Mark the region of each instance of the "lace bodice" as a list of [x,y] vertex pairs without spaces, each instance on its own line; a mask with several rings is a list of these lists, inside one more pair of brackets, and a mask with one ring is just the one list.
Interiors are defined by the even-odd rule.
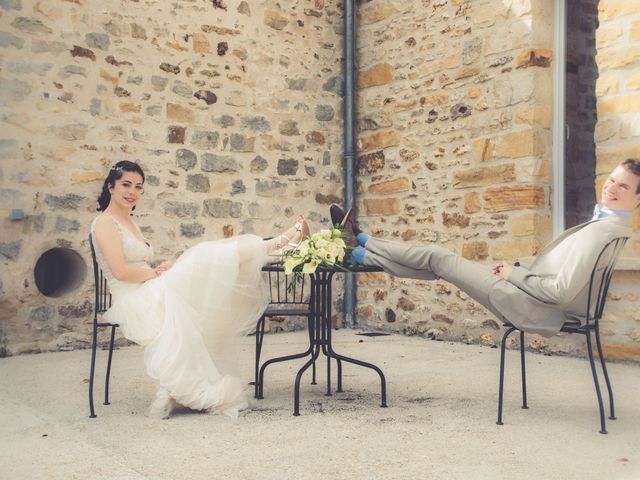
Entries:
[[[154,252],[151,245],[141,240],[132,232],[111,215],[101,214],[94,219],[91,225],[91,233],[94,239],[94,246],[98,263],[104,274],[107,280],[110,292],[115,296],[127,290],[127,287],[131,285],[129,282],[120,281],[114,278],[103,255],[95,238],[95,227],[98,222],[112,221],[116,226],[119,232],[125,261],[131,266],[140,267],[148,267],[154,256]],[[134,223],[135,227],[142,237],[142,234],[138,226]]]

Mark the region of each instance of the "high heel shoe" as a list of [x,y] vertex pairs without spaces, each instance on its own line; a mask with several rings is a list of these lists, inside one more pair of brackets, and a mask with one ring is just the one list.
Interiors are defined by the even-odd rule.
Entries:
[[[302,242],[310,237],[310,229],[303,215],[299,215],[298,220],[290,230],[276,237],[276,241],[274,246],[269,252],[269,259],[268,263],[278,263],[282,262],[286,253],[294,250],[299,247]],[[292,229],[294,231],[289,234]]]

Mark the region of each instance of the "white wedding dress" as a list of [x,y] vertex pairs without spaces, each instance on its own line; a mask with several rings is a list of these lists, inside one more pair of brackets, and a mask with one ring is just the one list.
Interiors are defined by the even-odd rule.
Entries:
[[[256,235],[243,235],[219,241],[204,241],[185,251],[171,268],[158,277],[143,283],[131,283],[117,280],[112,275],[96,242],[94,241],[98,262],[106,277],[113,300],[111,308],[104,315],[106,320],[119,324],[126,338],[145,347],[144,357],[147,373],[180,404],[196,410],[213,410],[236,418],[239,410],[247,408],[245,384],[233,375],[237,350],[237,339],[252,329],[268,303],[268,293],[261,270],[267,259],[266,243]],[[148,267],[153,257],[153,249],[149,244],[142,241],[112,216],[103,214],[95,218],[91,226],[92,235],[97,221],[113,221],[118,228],[126,262],[133,266]]]

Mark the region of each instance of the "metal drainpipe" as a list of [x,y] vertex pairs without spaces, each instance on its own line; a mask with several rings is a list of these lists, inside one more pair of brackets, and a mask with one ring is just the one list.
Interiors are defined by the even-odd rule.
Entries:
[[[345,209],[355,208],[355,176],[354,172],[355,154],[355,135],[356,131],[355,118],[355,49],[356,44],[355,31],[355,15],[354,0],[344,0],[344,72],[345,76],[344,89],[344,186]],[[353,328],[355,324],[356,296],[355,274],[344,274],[344,319],[346,327]]]

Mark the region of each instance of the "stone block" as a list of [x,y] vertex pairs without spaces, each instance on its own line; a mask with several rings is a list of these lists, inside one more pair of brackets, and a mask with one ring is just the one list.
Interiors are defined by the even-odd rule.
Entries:
[[287,136],[294,136],[300,134],[297,121],[290,119],[285,120],[279,124],[279,130],[280,134]]
[[255,138],[250,138],[238,133],[233,133],[230,138],[230,147],[231,151],[238,152],[254,152]]
[[357,165],[358,174],[363,175],[372,174],[382,170],[385,166],[385,156],[383,150],[378,151],[358,156]]
[[219,135],[217,132],[209,131],[194,131],[192,135],[190,140],[190,144],[198,148],[205,150],[209,150],[214,149],[217,147],[219,139]]
[[142,40],[146,40],[147,38],[146,30],[141,26],[135,23],[131,23],[130,26],[130,34],[132,38],[140,39]]
[[362,5],[357,9],[358,14],[359,24],[366,25],[379,22],[400,12],[399,5],[395,2],[384,1],[386,2],[373,2],[368,5]]
[[276,30],[282,30],[289,24],[289,19],[280,13],[276,11],[272,10],[266,10],[264,16],[264,24]]
[[221,198],[212,198],[204,201],[203,206],[203,215],[215,218],[240,218],[242,214],[242,203],[238,202],[234,202],[230,200]]
[[279,159],[277,166],[277,171],[278,175],[296,175],[298,170],[299,164],[298,160],[292,158],[290,159]]
[[[640,361],[640,345],[628,344],[605,344],[602,345],[604,357],[609,361],[633,361],[637,362]],[[585,354],[586,356],[586,349]]]
[[[8,32],[0,32],[0,47],[7,47],[11,46],[19,50],[23,48],[24,44],[24,40],[21,38]],[[66,45],[65,48],[66,50]]]
[[397,302],[397,308],[402,310],[405,311],[411,311],[415,310],[416,306],[414,302],[413,302],[409,299],[405,297],[400,297]]
[[442,221],[444,226],[448,228],[454,227],[458,227],[465,228],[469,226],[470,219],[468,216],[462,215],[456,212],[450,213],[446,212],[442,212]]
[[186,188],[188,191],[202,193],[208,193],[211,189],[211,188],[208,176],[203,174],[193,174],[191,175],[187,175],[186,182]]
[[629,40],[632,41],[640,41],[640,20],[636,20],[629,23]]
[[69,194],[58,196],[47,194],[45,197],[45,203],[53,210],[72,210],[77,211],[85,197],[74,194]]
[[333,194],[327,194],[317,193],[315,196],[315,200],[316,204],[322,205],[341,204],[343,199]]
[[0,242],[0,255],[10,260],[14,260],[18,257],[21,250],[22,242],[20,239],[15,241],[5,242]]
[[202,100],[208,105],[212,105],[216,103],[218,99],[216,94],[208,90],[197,90],[193,95],[196,99]]
[[211,50],[210,44],[205,34],[197,32],[193,34],[193,48],[194,52],[199,53],[209,53]]
[[76,304],[70,304],[62,305],[58,307],[58,315],[63,318],[76,318],[83,319],[89,318],[93,311],[93,303],[87,300],[84,301],[84,302],[78,305]]
[[514,164],[510,163],[509,164],[495,165],[464,170],[455,171],[453,175],[453,188],[464,188],[482,186],[500,183],[511,182],[515,180],[515,168]]
[[622,35],[622,30],[620,24],[614,24],[612,25],[602,26],[596,29],[596,48],[599,49],[609,46],[616,43],[620,39]]
[[271,130],[271,125],[269,121],[263,116],[252,116],[248,117],[241,117],[241,128],[248,129],[255,132],[260,132],[265,133]]
[[234,173],[238,172],[242,169],[242,165],[232,156],[224,155],[219,155],[206,153],[202,155],[201,170],[205,172],[224,173]]
[[488,161],[500,158],[508,158],[512,159],[530,156],[539,156],[545,153],[546,147],[545,139],[549,134],[544,135],[537,130],[531,129],[490,137],[481,138],[474,141],[472,148],[476,159],[480,161]]
[[197,158],[196,154],[192,151],[187,149],[178,149],[176,152],[176,165],[186,171],[190,170],[194,168],[197,162]]
[[516,239],[518,240],[513,240],[494,242],[492,245],[492,256],[494,260],[506,260],[513,261],[519,258],[534,256],[540,251],[542,245],[537,239]]
[[33,34],[36,33],[49,34],[53,33],[53,30],[47,26],[41,21],[35,18],[31,17],[26,17],[18,16],[12,21],[10,25],[16,29],[25,33]]
[[640,94],[634,95],[621,95],[606,99],[598,99],[597,110],[598,118],[608,113],[618,114],[634,112],[640,112]]
[[613,70],[619,70],[631,67],[640,63],[640,51],[636,46],[632,45],[614,49],[610,48],[595,58],[600,72],[607,72]]
[[491,212],[495,212],[524,209],[537,209],[545,206],[545,192],[543,186],[531,185],[516,185],[494,188],[487,188],[483,195],[484,207],[485,211]]
[[232,183],[231,195],[234,196],[234,195],[246,193],[246,187],[241,179],[237,179],[239,180],[234,180]]
[[87,58],[95,62],[96,58],[95,53],[91,50],[87,48],[81,47],[77,45],[74,45],[70,52],[73,58],[74,57],[81,57]]
[[335,109],[330,105],[325,105],[319,104],[321,105],[316,105],[315,114],[315,118],[319,121],[332,121],[335,115]]
[[538,48],[528,48],[520,51],[516,60],[516,68],[541,67],[547,68],[550,67],[553,55],[552,51],[548,49]]
[[375,194],[384,194],[404,192],[411,190],[411,183],[409,179],[404,177],[394,179],[372,184],[368,188],[368,192]]
[[28,319],[29,321],[40,322],[48,322],[54,319],[55,313],[55,308],[50,305],[42,305],[40,306],[34,307],[29,310]]
[[[624,159],[632,157],[636,158],[640,157],[640,144],[635,142],[630,144],[621,144],[607,147],[599,146],[596,147],[596,175],[607,175]],[[597,189],[595,193],[599,193],[599,189]]]
[[381,63],[372,66],[365,70],[358,72],[357,81],[358,88],[365,88],[373,86],[385,85],[393,81],[393,67],[387,63]]
[[530,236],[534,235],[548,237],[552,232],[552,223],[550,217],[533,214],[526,214],[512,218],[511,230],[512,236]]
[[127,102],[124,102],[119,105],[120,110],[124,113],[136,113],[140,112],[141,108],[141,105]]
[[151,83],[155,91],[163,91],[166,86],[168,83],[168,79],[165,77],[158,76],[154,74],[151,78]]
[[401,141],[401,134],[397,131],[383,131],[360,137],[360,150],[364,152],[374,150],[387,148],[393,146],[398,146]]
[[175,74],[179,74],[181,70],[179,66],[166,63],[161,63],[159,67],[162,71],[169,73]]
[[180,224],[180,229],[181,235],[187,238],[194,238],[201,237],[205,232],[205,227],[201,224],[196,222],[194,223],[184,223]]
[[164,206],[164,215],[169,217],[186,218],[196,218],[199,211],[198,204],[191,202],[185,202],[169,201]]
[[265,171],[268,167],[268,161],[258,154],[257,156],[252,159],[250,163],[250,172],[253,173],[260,173]]
[[177,104],[171,103],[167,103],[167,118],[170,120],[181,123],[185,123],[189,124],[194,122],[194,112],[190,108],[181,106]]
[[321,132],[317,131],[311,131],[305,135],[305,140],[311,145],[324,145],[326,140],[324,136]]
[[640,74],[634,74],[632,73],[627,79],[625,86],[627,90],[640,90]]
[[608,95],[617,93],[619,88],[619,79],[618,75],[614,74],[605,74],[596,79],[596,97],[602,97]]
[[191,98],[193,91],[189,84],[186,83],[179,80],[175,80],[171,90],[174,93],[185,98]]
[[477,212],[481,210],[481,198],[479,192],[469,192],[464,194],[464,212],[468,214]]
[[329,78],[322,86],[323,91],[331,92],[339,96],[343,96],[343,82],[342,77],[338,76],[334,76]]
[[283,182],[276,180],[258,180],[256,184],[256,194],[261,196],[268,197],[278,197],[286,194],[287,191],[288,183]]
[[366,215],[376,216],[387,215],[396,215],[400,213],[401,209],[401,202],[399,198],[394,197],[392,198],[382,198],[384,199],[367,198],[363,200]]
[[108,34],[102,33],[93,32],[85,34],[85,41],[88,47],[92,48],[96,48],[102,50],[108,50],[110,43],[110,39]]
[[32,92],[32,87],[30,83],[22,81],[23,80],[4,78],[6,77],[0,77],[0,84],[3,86],[0,89],[0,104],[7,104],[13,102],[20,101],[26,98]]
[[517,124],[527,124],[533,126],[538,126],[547,129],[551,128],[552,124],[553,114],[552,110],[549,106],[543,105],[525,105],[517,110],[515,120]]
[[55,223],[55,229],[56,233],[69,233],[76,232],[80,230],[80,224],[77,220],[64,217],[58,216]]
[[489,256],[489,252],[488,243],[484,241],[477,241],[473,242],[468,242],[463,244],[461,253],[462,257],[469,260],[478,261],[483,261]]
[[634,13],[640,13],[640,3],[626,0],[600,0],[598,3],[598,18],[600,22],[602,22]]

